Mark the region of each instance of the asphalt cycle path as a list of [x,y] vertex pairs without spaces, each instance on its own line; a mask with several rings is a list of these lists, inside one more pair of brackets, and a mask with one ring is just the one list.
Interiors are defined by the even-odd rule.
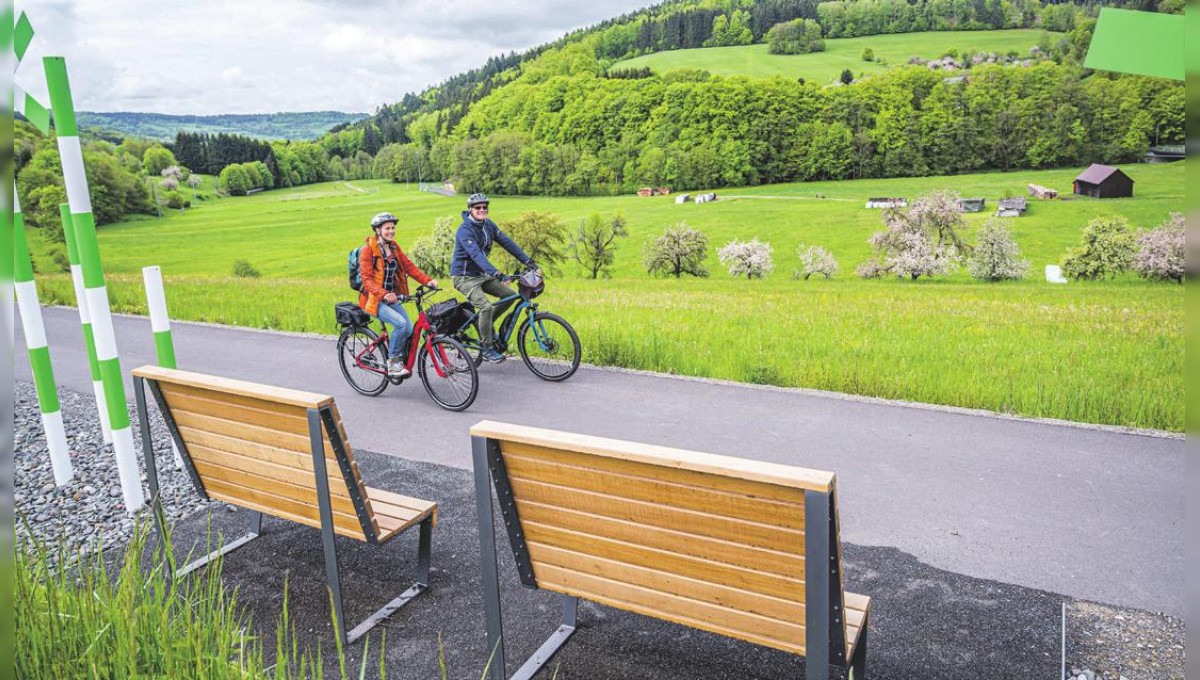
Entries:
[[[501,365],[482,364],[479,397],[468,411],[454,414],[435,405],[416,377],[373,398],[354,393],[340,373],[334,338],[175,322],[173,331],[179,368],[334,395],[353,447],[466,469],[472,467],[468,428],[478,420],[489,419],[828,470],[837,473],[843,539],[854,544],[895,547],[935,567],[974,577],[1038,588],[1078,598],[1184,616],[1185,443],[1183,439],[1013,419],[819,393],[584,367],[562,385],[540,381],[514,356]],[[89,395],[92,391],[78,315],[75,309],[49,308],[43,311],[56,375],[61,387]],[[148,318],[117,315],[114,320],[123,371],[156,361]],[[17,342],[16,379],[33,381],[22,341]]]

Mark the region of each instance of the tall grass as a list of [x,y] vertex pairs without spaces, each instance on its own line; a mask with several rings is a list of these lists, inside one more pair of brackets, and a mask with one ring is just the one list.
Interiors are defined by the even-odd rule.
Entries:
[[[62,545],[55,548],[20,538],[14,561],[15,671],[18,678],[57,680],[80,678],[159,678],[209,680],[268,678],[276,680],[319,680],[324,677],[321,651],[301,646],[290,621],[285,593],[284,610],[277,627],[273,659],[267,662],[265,641],[253,632],[250,619],[236,593],[222,585],[219,558],[198,577],[173,580],[158,559],[147,563],[147,530],[139,525],[115,572],[99,551],[73,562]],[[368,638],[356,678],[366,678],[370,648]],[[340,677],[348,678],[344,652],[338,645]],[[385,677],[381,644],[377,677]]]
[[[841,280],[797,282],[777,279],[764,281],[615,279],[606,281],[551,280],[539,304],[568,318],[580,334],[585,360],[590,363],[790,387],[800,387],[991,410],[1022,415],[1179,431],[1183,426],[1184,311],[1182,286],[1126,281],[1053,287],[1026,283],[999,284]],[[352,296],[342,280],[274,279],[259,280],[171,277],[166,283],[174,318],[262,328],[336,334],[332,305]],[[115,311],[145,314],[141,277],[110,276],[109,289]],[[73,305],[73,291],[68,277],[39,278],[43,301]]]

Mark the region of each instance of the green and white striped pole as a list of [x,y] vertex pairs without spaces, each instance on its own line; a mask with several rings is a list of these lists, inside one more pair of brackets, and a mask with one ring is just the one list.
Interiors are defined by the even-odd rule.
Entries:
[[[147,266],[142,270],[149,314],[154,338],[157,358],[159,366],[172,369],[177,368],[174,346],[171,331],[161,270],[159,266]],[[171,445],[177,467],[183,469],[182,458],[172,437]]]
[[[49,134],[50,112],[40,103],[14,82],[13,93],[13,106],[15,111],[21,114],[44,134]],[[14,28],[13,52],[16,57],[14,71],[18,68],[34,36],[34,31],[25,13],[22,12]]]
[[14,229],[13,233],[14,277],[17,302],[21,318],[41,413],[55,484],[61,487],[72,480],[73,472],[60,404],[44,326],[42,314],[24,230],[23,217],[14,184]]
[[60,204],[60,214],[64,231],[76,301],[88,358],[90,374],[104,442],[112,443],[113,439],[104,387],[100,372],[100,368],[95,345],[93,329],[85,290],[83,273],[72,215],[68,203]]
[[132,513],[145,506],[145,496],[141,484],[108,297],[103,271],[73,102],[64,57],[46,57],[43,61],[55,123],[64,181],[82,267],[88,310],[91,317],[97,356],[113,437],[113,444],[126,510]]

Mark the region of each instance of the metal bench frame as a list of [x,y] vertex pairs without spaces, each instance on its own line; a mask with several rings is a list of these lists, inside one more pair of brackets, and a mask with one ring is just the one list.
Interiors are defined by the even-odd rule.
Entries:
[[[491,655],[488,670],[488,680],[528,680],[538,673],[564,645],[577,629],[578,598],[561,594],[562,623],[512,676],[506,674],[496,541],[494,523],[493,486],[512,548],[521,585],[529,589],[538,590],[498,439],[472,435],[472,449],[481,555],[482,577],[488,648]],[[829,602],[828,607],[806,606],[806,633],[805,680],[829,680],[829,665],[848,669],[853,680],[865,680],[869,614],[864,618],[852,659],[847,660],[844,620],[844,602],[840,566],[835,493],[805,492],[805,584],[808,603]]]
[[[347,480],[354,479],[355,475],[330,406],[307,409],[327,582],[330,592],[337,635],[344,646],[353,643],[429,587],[433,514],[420,521],[416,579],[413,585],[364,620],[347,633],[344,614],[341,582],[338,565],[330,490],[324,451],[324,434],[327,433],[340,469]],[[170,409],[156,381],[135,375],[134,386],[147,478],[150,487],[152,508],[160,546],[165,548],[167,531],[161,503],[156,460],[151,437],[145,389],[148,384],[193,485],[199,495],[207,501],[209,497],[171,414]],[[262,512],[251,510],[250,532],[175,571],[174,578],[180,578],[259,537],[262,532]],[[380,545],[364,501],[356,485],[347,482],[348,492],[368,543]],[[163,551],[164,565],[174,570],[174,558]]]

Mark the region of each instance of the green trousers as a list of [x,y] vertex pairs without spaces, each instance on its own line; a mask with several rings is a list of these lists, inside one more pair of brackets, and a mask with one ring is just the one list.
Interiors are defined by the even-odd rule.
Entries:
[[513,302],[493,304],[489,296],[503,298],[515,295],[515,291],[505,284],[489,276],[452,276],[452,283],[478,311],[478,319],[480,338],[483,344],[488,345],[494,340],[494,319],[510,306]]

